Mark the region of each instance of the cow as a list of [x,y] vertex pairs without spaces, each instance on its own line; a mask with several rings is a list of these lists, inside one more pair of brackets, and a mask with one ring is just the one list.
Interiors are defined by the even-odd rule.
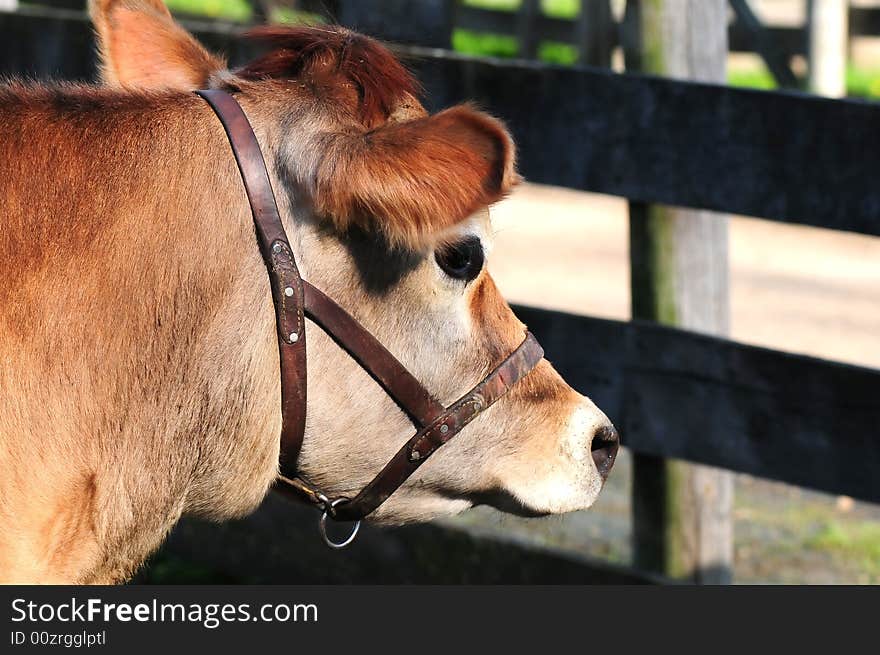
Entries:
[[[513,141],[503,123],[467,104],[429,115],[419,102],[419,85],[391,52],[376,41],[339,27],[266,27],[251,33],[267,53],[234,70],[175,23],[161,0],[91,0],[101,60],[101,85],[9,81],[0,87],[0,197],[3,201],[0,238],[0,583],[115,583],[127,580],[184,514],[220,521],[248,514],[259,505],[278,476],[281,384],[273,302],[246,195],[223,126],[194,89],[223,89],[235,97],[253,124],[302,275],[352,314],[444,404],[454,401],[518,346],[525,332],[485,269],[493,238],[488,209],[518,184]],[[481,414],[367,518],[384,525],[423,521],[483,504],[521,515],[544,515],[588,508],[596,499],[617,453],[618,437],[607,417],[543,360],[501,400]],[[309,323],[307,421],[298,468],[310,479],[338,497],[357,493],[412,434],[412,424],[375,381],[323,332]]]

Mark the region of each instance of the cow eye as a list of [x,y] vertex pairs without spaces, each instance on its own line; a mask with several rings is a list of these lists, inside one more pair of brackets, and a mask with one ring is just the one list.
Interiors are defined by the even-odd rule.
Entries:
[[477,277],[483,268],[485,258],[483,248],[479,238],[472,236],[452,244],[445,245],[437,249],[435,253],[435,259],[442,270],[452,278],[469,282]]

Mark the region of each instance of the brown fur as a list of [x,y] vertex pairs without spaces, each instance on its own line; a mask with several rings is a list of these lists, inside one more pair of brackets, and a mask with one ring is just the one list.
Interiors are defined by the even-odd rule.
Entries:
[[302,80],[331,89],[338,89],[346,85],[355,85],[358,97],[358,114],[365,127],[372,128],[384,123],[404,99],[419,95],[419,85],[409,72],[388,50],[372,39],[340,27],[287,27],[265,26],[251,30],[247,37],[269,47],[269,52],[235,72],[243,79],[259,80],[264,78]]
[[352,222],[369,221],[376,216],[384,219],[379,225],[392,243],[419,249],[439,231],[446,230],[481,208],[502,198],[516,180],[512,142],[504,129],[496,120],[462,105],[430,117],[390,124],[364,134],[336,134],[323,138],[324,156],[316,173],[316,209],[334,218],[337,229],[346,230]]
[[[5,210],[0,237],[0,324],[1,346],[0,470],[5,473],[0,496],[0,522],[16,527],[0,535],[0,579],[86,581],[125,577],[186,509],[222,514],[244,512],[258,502],[276,471],[278,414],[270,399],[279,382],[272,374],[271,311],[259,254],[251,249],[253,230],[228,147],[208,108],[194,96],[130,94],[76,87],[52,88],[14,86],[0,90],[0,161],[4,162],[0,185]],[[26,567],[10,552],[9,541],[47,554]],[[225,353],[223,335],[252,345]],[[238,369],[233,379],[216,376],[216,362]],[[255,391],[266,396],[263,407],[247,401]],[[99,510],[90,522],[79,515],[92,506]],[[76,557],[63,557],[71,542],[77,544]],[[237,335],[245,324],[257,329]]]

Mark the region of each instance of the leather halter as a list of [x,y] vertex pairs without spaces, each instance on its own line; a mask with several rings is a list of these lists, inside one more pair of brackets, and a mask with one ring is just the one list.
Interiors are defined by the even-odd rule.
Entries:
[[[430,456],[533,369],[543,357],[543,349],[528,331],[524,341],[474,388],[448,407],[444,407],[379,341],[339,305],[301,277],[282,223],[261,149],[247,117],[233,96],[219,89],[195,92],[213,108],[225,129],[240,170],[252,212],[260,249],[269,275],[277,324],[281,378],[281,406],[282,414],[280,476],[275,489],[314,505],[337,520],[359,520],[367,516],[392,495]],[[298,475],[297,462],[304,436],[306,411],[306,316],[318,325],[372,377],[409,417],[417,431],[364,489],[353,498],[341,497],[332,499]]]

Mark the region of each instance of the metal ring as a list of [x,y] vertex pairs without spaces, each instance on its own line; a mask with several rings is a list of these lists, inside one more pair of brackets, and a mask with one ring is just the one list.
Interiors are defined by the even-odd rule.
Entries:
[[356,521],[353,529],[350,535],[342,542],[335,542],[330,539],[326,531],[327,520],[329,513],[338,504],[347,500],[344,498],[339,498],[329,503],[329,508],[325,508],[320,519],[319,524],[320,533],[323,541],[329,547],[337,550],[345,548],[353,542],[358,534],[361,522],[360,520]]

